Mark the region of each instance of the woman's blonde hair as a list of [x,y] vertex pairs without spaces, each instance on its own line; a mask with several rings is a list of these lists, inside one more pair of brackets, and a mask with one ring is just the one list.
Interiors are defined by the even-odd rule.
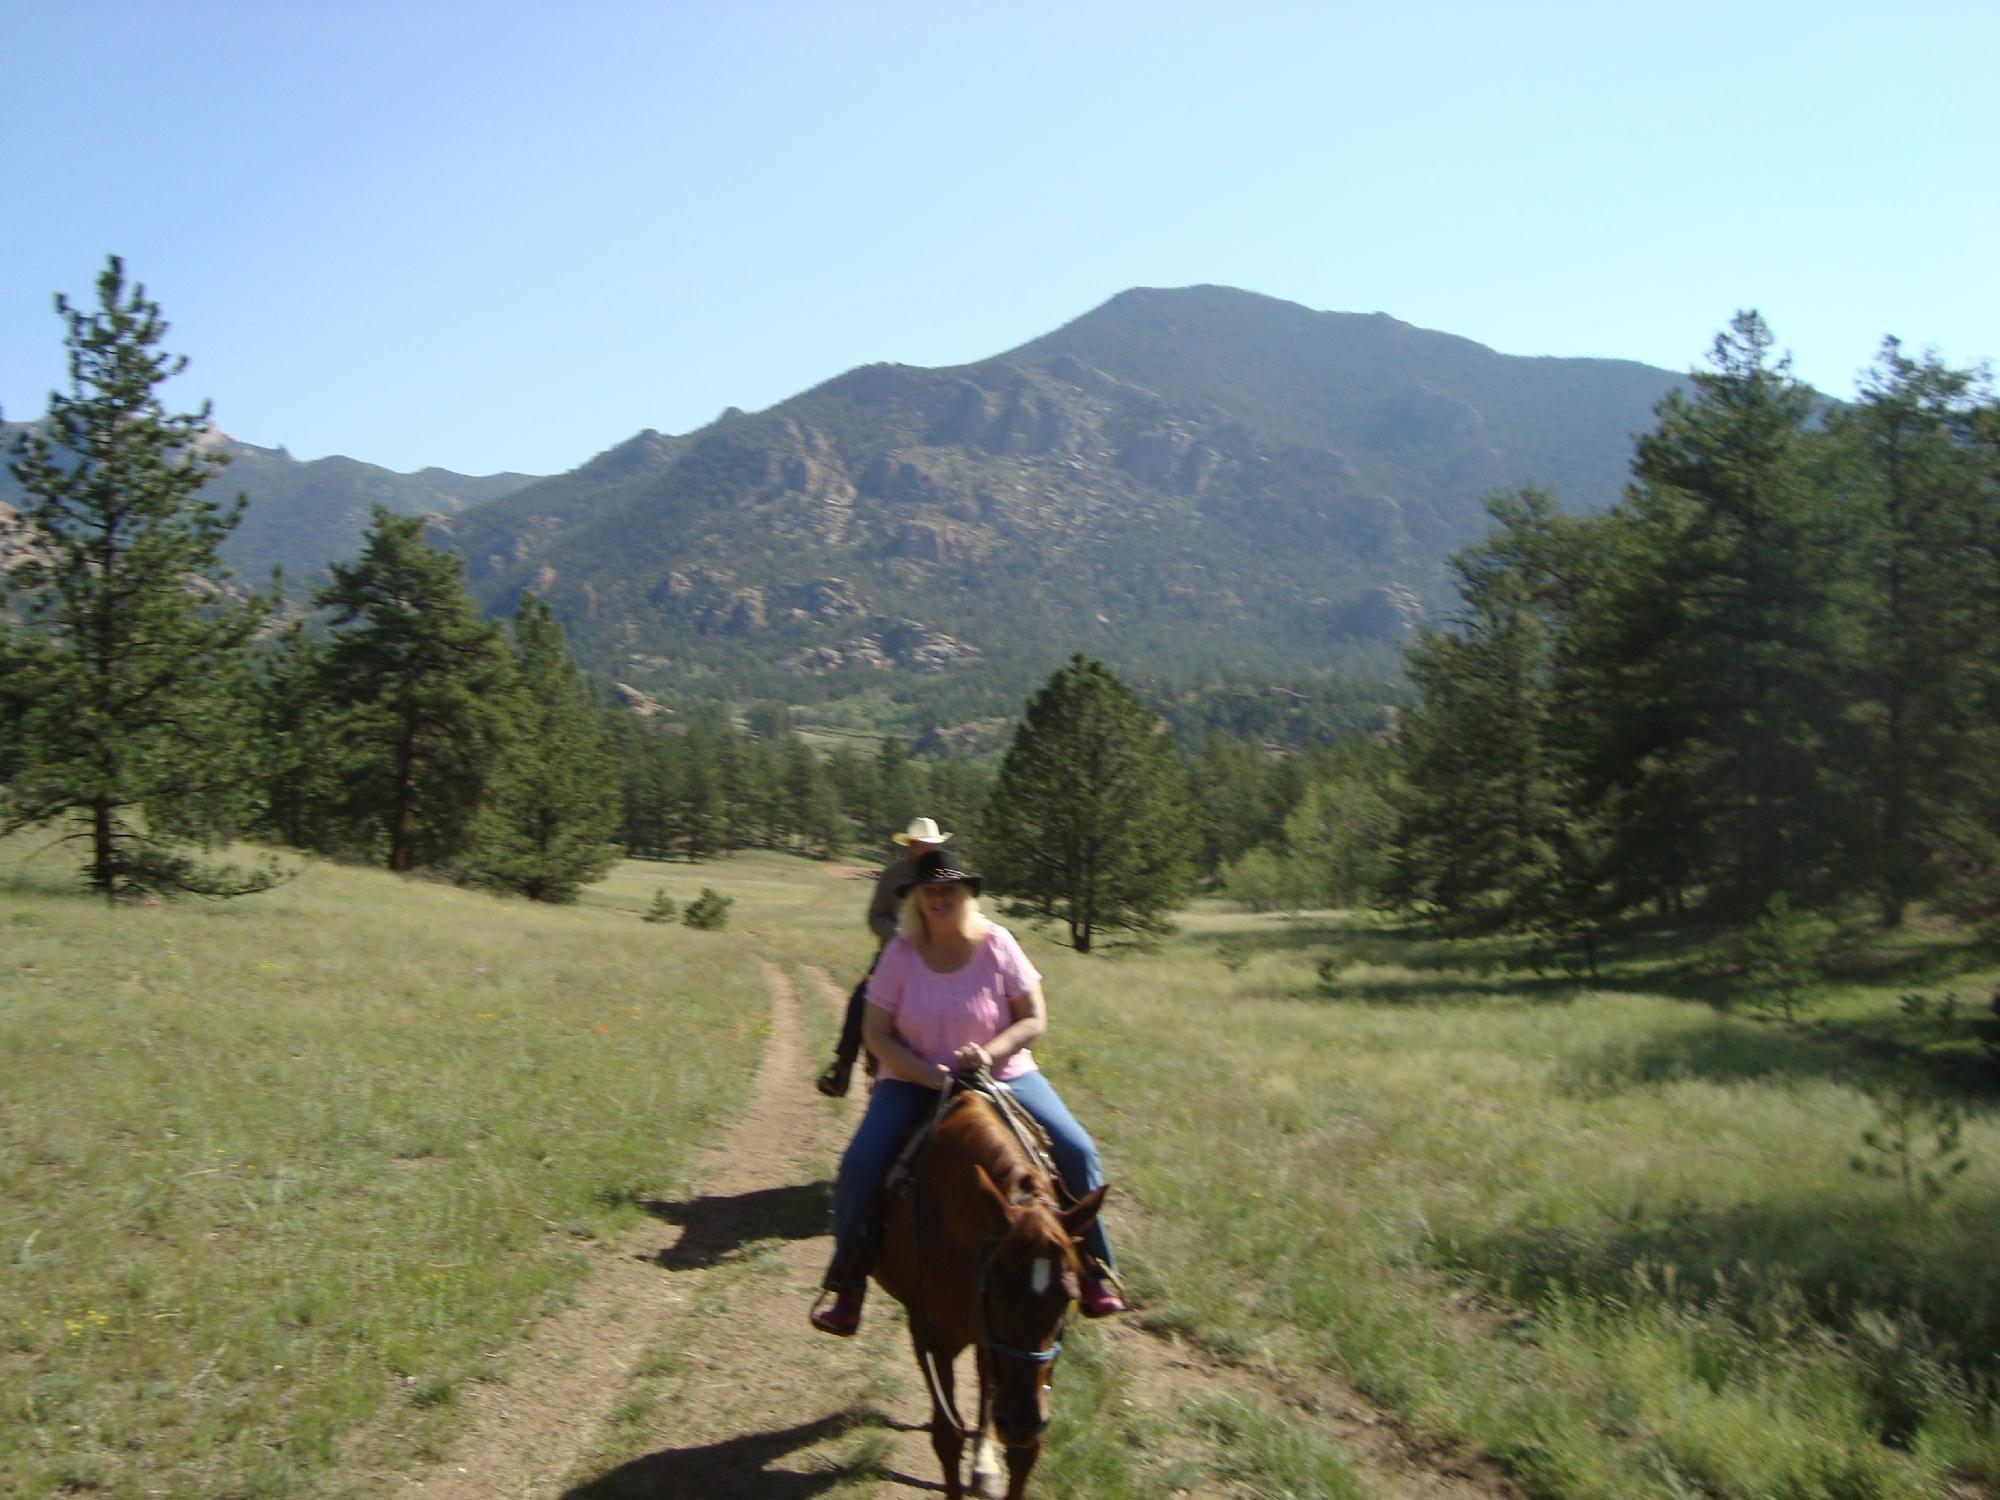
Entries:
[[[909,943],[921,952],[926,946],[926,930],[919,902],[922,885],[914,885],[901,897],[897,923],[898,933]],[[986,923],[980,911],[978,898],[968,890],[959,908],[959,934],[967,940],[972,942],[983,935]]]

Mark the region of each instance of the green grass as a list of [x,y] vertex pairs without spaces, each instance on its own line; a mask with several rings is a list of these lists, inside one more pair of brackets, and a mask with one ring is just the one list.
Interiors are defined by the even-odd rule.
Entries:
[[[2000,1336],[2000,1126],[1981,1028],[2000,958],[1947,927],[1927,925],[1843,950],[1796,1026],[1748,1012],[1725,944],[1650,933],[1614,946],[1596,985],[1530,973],[1508,939],[1445,942],[1348,916],[1256,917],[1201,905],[1157,948],[1081,957],[1024,931],[1047,980],[1053,1027],[1036,1054],[1104,1148],[1115,1186],[1108,1220],[1146,1317],[1233,1361],[1349,1380],[1394,1412],[1418,1441],[1489,1451],[1535,1496],[1925,1496],[2000,1483],[1992,1391]],[[550,909],[320,864],[280,890],[244,902],[107,908],[74,892],[67,868],[17,840],[0,857],[0,1493],[222,1496],[368,1494],[369,1476],[445,1450],[471,1381],[504,1378],[523,1332],[588,1274],[584,1243],[633,1223],[637,1197],[684,1192],[696,1150],[734,1117],[766,1030],[758,957],[827,967],[843,987],[868,959],[864,887],[828,865],[773,855],[622,865],[572,909]],[[1193,1486],[1247,1496],[1361,1493],[1350,1459],[1283,1401],[1206,1400],[1148,1411],[1086,1327],[1065,1355],[1037,1493],[1108,1500]],[[1905,1076],[1965,1109],[1969,1169],[1929,1208],[1847,1166],[1879,1112],[1862,1085]],[[665,1346],[638,1373],[603,1441],[637,1440],[681,1373]],[[735,899],[726,931],[638,922],[660,886],[681,905],[709,884]],[[1952,1026],[1913,1021],[1896,1003],[1907,992],[1961,997]],[[842,1455],[838,1491],[864,1493],[872,1463],[865,1422]],[[833,1019],[806,996],[808,1046],[831,1040]],[[754,1255],[729,1284],[767,1273]]]
[[[1993,952],[1938,933],[1892,939],[1914,955],[1889,986],[1846,973],[1811,998],[1818,1021],[1790,1028],[1647,989],[1662,974],[1698,978],[1720,959],[1686,940],[1623,956],[1593,989],[1511,968],[1519,953],[1503,940],[1442,944],[1361,920],[1264,918],[1201,908],[1158,954],[1087,960],[1037,944],[1055,1022],[1039,1056],[1149,1214],[1111,1222],[1151,1316],[1243,1361],[1328,1367],[1373,1392],[1425,1436],[1487,1448],[1536,1494],[1933,1495],[1953,1476],[1990,1483],[2000,1470],[1991,1402],[1973,1398],[2000,1344],[2000,1251],[1989,1232],[2000,1191],[2000,1124],[1947,1068],[1934,1086],[1970,1101],[1968,1173],[1928,1212],[1847,1166],[1876,1110],[1857,1083],[1927,1050],[1896,1031],[1896,996],[1917,972],[1984,994],[1999,971]],[[1223,943],[1249,947],[1250,959],[1232,974],[1215,956]]]
[[536,1313],[558,1305],[589,1265],[579,1246],[635,1221],[635,1198],[683,1186],[697,1146],[724,1126],[742,1095],[765,1030],[762,987],[748,951],[725,935],[649,926],[617,912],[619,890],[643,888],[625,867],[582,908],[544,908],[323,864],[264,897],[229,903],[107,908],[74,893],[67,867],[20,840],[0,851],[0,1288],[0,1492],[267,1496],[303,1493],[372,1440],[415,1454],[438,1450],[467,1381],[504,1376],[507,1353]]

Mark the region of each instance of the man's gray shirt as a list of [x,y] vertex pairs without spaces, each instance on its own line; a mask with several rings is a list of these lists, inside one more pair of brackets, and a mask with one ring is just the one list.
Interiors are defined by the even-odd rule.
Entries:
[[880,943],[885,944],[896,934],[900,905],[899,886],[915,878],[914,860],[905,853],[889,863],[878,875],[875,890],[868,909],[867,924]]

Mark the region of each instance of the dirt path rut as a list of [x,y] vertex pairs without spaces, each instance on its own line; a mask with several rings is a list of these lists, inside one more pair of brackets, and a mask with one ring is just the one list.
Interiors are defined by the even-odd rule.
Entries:
[[[810,1332],[804,1319],[824,1263],[831,1171],[860,1106],[860,1092],[836,1106],[809,1088],[845,994],[824,970],[805,970],[812,998],[806,1017],[785,971],[763,964],[772,1031],[746,1112],[709,1159],[697,1197],[655,1204],[648,1222],[603,1250],[603,1263],[572,1308],[539,1328],[508,1381],[475,1388],[468,1431],[447,1461],[401,1479],[399,1491],[440,1500],[659,1500],[800,1500],[819,1495],[886,1497],[934,1495],[940,1491],[927,1433],[928,1399],[910,1358],[901,1313],[877,1294],[859,1338],[837,1341]],[[1092,1325],[1085,1332],[1123,1372],[1130,1399],[1156,1413],[1171,1433],[1176,1409],[1189,1398],[1222,1395],[1293,1409],[1344,1446],[1373,1492],[1386,1496],[1497,1497],[1514,1493],[1494,1467],[1429,1453],[1355,1392],[1224,1366],[1154,1333],[1137,1318]],[[1161,1492],[1197,1498],[1248,1493],[1202,1482]]]

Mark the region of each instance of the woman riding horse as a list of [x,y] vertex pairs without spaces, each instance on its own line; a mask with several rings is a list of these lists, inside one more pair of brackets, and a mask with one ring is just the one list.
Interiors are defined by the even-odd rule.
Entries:
[[[841,1161],[834,1194],[835,1254],[822,1284],[836,1299],[810,1316],[815,1328],[844,1337],[857,1331],[865,1295],[869,1250],[863,1234],[867,1218],[907,1132],[937,1103],[937,1093],[954,1071],[987,1068],[1047,1131],[1055,1163],[1070,1192],[1081,1197],[1104,1183],[1095,1146],[1036,1066],[1027,1045],[1046,1031],[1047,1016],[1040,975],[1009,931],[979,914],[980,879],[935,849],[917,860],[912,878],[902,884],[898,935],[885,947],[868,984],[864,1039],[883,1067],[862,1120]],[[1104,1277],[1112,1272],[1112,1256],[1101,1221],[1093,1219],[1085,1237],[1091,1263],[1080,1287],[1079,1306],[1085,1317],[1101,1317],[1126,1310]]]

